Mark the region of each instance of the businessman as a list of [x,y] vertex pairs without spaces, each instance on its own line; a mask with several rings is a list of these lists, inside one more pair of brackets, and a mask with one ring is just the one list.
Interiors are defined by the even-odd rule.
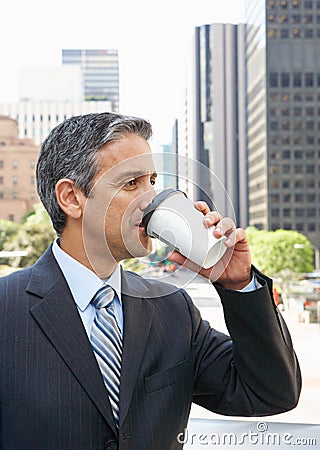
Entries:
[[245,231],[235,226],[231,219],[222,217],[201,201],[194,205],[203,212],[205,226],[215,225],[215,237],[226,235],[227,250],[223,258],[214,268],[206,269],[196,266],[175,251],[171,256],[172,260],[199,272],[214,284],[220,296],[230,336],[220,333],[203,320],[186,292],[164,282],[144,279],[136,274],[124,271],[119,263],[128,257],[148,255],[152,244],[141,223],[143,212],[155,194],[156,174],[149,145],[151,126],[146,120],[110,113],[100,113],[69,118],[55,128],[42,144],[37,167],[37,184],[40,197],[50,216],[58,238],[34,265],[0,280],[0,348],[1,356],[0,450],[175,450],[183,448],[177,437],[186,427],[192,401],[221,415],[262,416],[280,413],[296,407],[300,391],[300,372],[288,330],[273,301],[271,281],[251,266],[249,249]]

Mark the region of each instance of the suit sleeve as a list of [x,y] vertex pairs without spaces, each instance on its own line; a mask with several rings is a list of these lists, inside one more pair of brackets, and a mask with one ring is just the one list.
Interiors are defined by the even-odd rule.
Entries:
[[195,313],[194,318],[194,338],[193,347],[195,378],[194,402],[214,412],[226,415],[243,416],[262,416],[280,413],[294,408],[297,404],[301,388],[301,376],[298,362],[294,352],[290,335],[287,327],[273,300],[271,280],[256,271],[257,278],[262,287],[254,291],[245,293],[224,289],[215,285],[221,299],[226,323],[231,339],[224,338],[212,328]]

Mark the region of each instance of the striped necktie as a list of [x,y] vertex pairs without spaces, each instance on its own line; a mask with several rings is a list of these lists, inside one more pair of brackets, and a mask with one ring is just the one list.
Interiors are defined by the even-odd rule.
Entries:
[[96,309],[96,313],[91,332],[91,344],[102,374],[104,382],[108,391],[110,401],[117,426],[119,426],[119,405],[120,383],[122,348],[122,338],[121,331],[117,323],[114,311],[114,290],[109,286],[104,286],[98,290],[91,302]]

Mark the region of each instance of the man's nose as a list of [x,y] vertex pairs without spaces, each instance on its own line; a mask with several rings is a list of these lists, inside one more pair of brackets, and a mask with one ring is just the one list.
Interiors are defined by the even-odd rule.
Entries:
[[156,194],[155,190],[152,188],[151,188],[141,196],[141,198],[139,202],[139,209],[142,211],[144,211],[151,202],[155,196]]

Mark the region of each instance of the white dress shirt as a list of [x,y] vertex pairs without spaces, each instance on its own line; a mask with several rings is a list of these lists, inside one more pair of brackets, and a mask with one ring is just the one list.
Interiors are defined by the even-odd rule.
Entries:
[[91,330],[95,315],[95,308],[90,302],[96,293],[103,285],[107,284],[111,286],[116,293],[114,301],[114,309],[117,322],[122,334],[123,332],[123,315],[121,295],[121,268],[119,264],[108,279],[102,280],[92,271],[63,251],[56,240],[53,244],[52,251],[55,258],[66,279],[76,304],[85,329],[90,339]]

